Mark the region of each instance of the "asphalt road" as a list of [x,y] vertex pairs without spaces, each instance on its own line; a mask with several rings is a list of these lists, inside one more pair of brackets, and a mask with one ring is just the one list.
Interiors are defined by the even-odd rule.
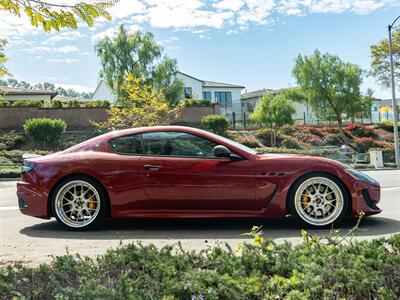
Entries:
[[[293,243],[301,242],[299,227],[289,218],[277,220],[269,219],[265,220],[221,219],[209,220],[205,219],[197,220],[122,220],[108,221],[101,227],[93,231],[85,232],[71,232],[64,229],[54,220],[43,220],[22,215],[17,208],[16,187],[16,181],[2,181],[0,185],[0,266],[14,262],[20,262],[25,264],[34,265],[50,261],[52,256],[61,255],[67,252],[93,256],[104,253],[109,247],[114,247],[134,241],[139,241],[144,244],[153,243],[159,246],[180,242],[185,249],[199,250],[216,243],[227,243],[234,247],[241,241],[247,240],[241,234],[249,231],[253,225],[263,225],[264,233],[264,238],[270,238],[280,242],[287,240]],[[400,170],[381,170],[365,172],[380,182],[382,187],[382,197],[380,206],[384,211],[379,215],[363,219],[360,229],[354,233],[354,239],[371,239],[386,236],[400,232]],[[354,226],[354,219],[346,219],[340,229],[344,234]],[[309,231],[320,236],[329,234],[329,230],[311,230]]]

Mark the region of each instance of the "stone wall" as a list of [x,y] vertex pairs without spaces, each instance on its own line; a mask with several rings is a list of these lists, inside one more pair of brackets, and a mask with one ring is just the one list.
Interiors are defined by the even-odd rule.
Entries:
[[[107,118],[106,108],[48,108],[26,107],[0,107],[0,129],[7,130],[13,130],[22,131],[24,120],[31,118],[44,118],[62,119],[68,124],[68,130],[90,129],[92,126],[90,120],[98,122],[105,121]],[[200,123],[202,117],[211,114],[220,113],[217,105],[207,107],[186,107],[181,114],[180,119],[177,123],[182,123],[193,124]]]

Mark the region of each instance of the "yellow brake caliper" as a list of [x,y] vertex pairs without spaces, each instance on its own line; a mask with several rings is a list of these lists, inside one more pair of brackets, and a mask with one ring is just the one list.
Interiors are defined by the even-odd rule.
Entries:
[[96,205],[95,203],[94,196],[93,197],[89,199],[88,207],[92,209],[95,209]]
[[308,191],[306,191],[304,195],[303,193],[303,199],[302,203],[303,207],[307,207],[306,206],[309,200],[308,193]]

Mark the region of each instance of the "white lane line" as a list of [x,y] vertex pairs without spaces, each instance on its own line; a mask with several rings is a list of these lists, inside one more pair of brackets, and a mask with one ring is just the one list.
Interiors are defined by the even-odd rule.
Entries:
[[17,210],[20,208],[17,206],[3,206],[5,207],[0,207],[0,211],[13,210]]

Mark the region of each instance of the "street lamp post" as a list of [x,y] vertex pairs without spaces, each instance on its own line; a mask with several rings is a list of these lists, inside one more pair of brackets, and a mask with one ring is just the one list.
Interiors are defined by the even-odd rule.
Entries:
[[400,157],[398,127],[398,118],[397,103],[395,93],[395,86],[394,71],[392,47],[392,29],[395,23],[400,17],[400,16],[396,18],[392,24],[388,26],[389,42],[389,46],[390,68],[391,77],[392,99],[392,103],[393,121],[394,135],[395,157],[397,167],[400,168]]

